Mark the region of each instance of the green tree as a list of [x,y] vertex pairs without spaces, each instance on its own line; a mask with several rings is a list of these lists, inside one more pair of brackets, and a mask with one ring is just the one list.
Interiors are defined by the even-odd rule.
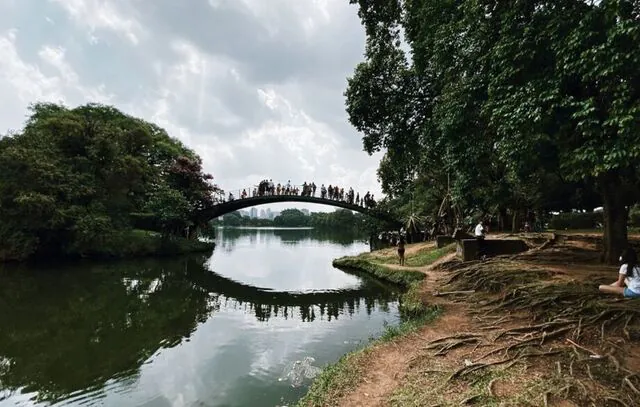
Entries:
[[[378,174],[386,191],[400,197],[427,179],[440,180],[447,175],[453,201],[471,211],[497,211],[503,216],[509,207],[514,215],[529,207],[555,209],[572,205],[588,205],[597,201],[579,192],[597,187],[605,209],[604,260],[614,262],[627,241],[627,207],[638,200],[638,160],[640,156],[640,73],[634,68],[640,61],[640,21],[631,1],[605,0],[598,2],[498,1],[399,0],[376,2],[351,0],[359,5],[359,13],[367,35],[365,61],[357,67],[345,93],[350,122],[363,133],[363,145],[367,152],[386,150]],[[401,44],[403,37],[411,49],[411,60],[405,59]]]
[[199,214],[211,204],[215,186],[211,184],[211,176],[202,172],[200,157],[155,125],[127,115],[110,106],[90,104],[71,109],[56,104],[43,103],[33,105],[23,130],[0,139],[0,259],[22,259],[34,255],[80,255],[101,244],[112,235],[132,227],[133,214],[145,214],[164,230],[170,229],[175,233],[182,233],[178,224],[197,225],[204,223]]
[[274,222],[274,226],[291,227],[302,227],[309,226],[309,217],[301,211],[297,209],[285,209],[279,215],[275,217]]

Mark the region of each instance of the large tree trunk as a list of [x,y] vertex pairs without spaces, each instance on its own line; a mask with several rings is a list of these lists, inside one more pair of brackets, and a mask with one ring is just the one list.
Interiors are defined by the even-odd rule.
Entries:
[[604,221],[603,250],[601,260],[609,264],[616,264],[621,253],[628,245],[627,227],[628,211],[625,205],[624,196],[624,192],[621,187],[621,180],[617,172],[611,171],[598,177],[599,188],[603,199]]
[[519,232],[519,227],[518,229],[519,221],[519,210],[515,209],[513,210],[512,219],[512,233],[516,233]]
[[507,209],[505,208],[499,208],[498,231],[499,230],[500,232],[504,232],[506,228],[507,220]]

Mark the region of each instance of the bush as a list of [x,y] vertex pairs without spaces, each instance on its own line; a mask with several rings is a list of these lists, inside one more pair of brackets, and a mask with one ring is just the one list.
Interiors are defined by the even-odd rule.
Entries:
[[164,238],[158,233],[141,230],[130,230],[126,231],[116,231],[105,235],[100,241],[100,245],[86,246],[80,250],[76,250],[69,253],[72,257],[103,258],[122,258],[152,256],[167,256],[197,252],[201,252],[213,250],[214,244],[205,242],[178,237]]
[[603,224],[603,216],[602,212],[592,212],[590,213],[561,213],[552,217],[549,223],[549,228],[557,230],[574,229],[592,229],[597,228],[599,224]]

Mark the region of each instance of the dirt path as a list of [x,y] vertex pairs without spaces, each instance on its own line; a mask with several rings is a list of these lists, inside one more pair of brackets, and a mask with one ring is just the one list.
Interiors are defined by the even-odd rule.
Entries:
[[[387,401],[392,392],[396,390],[407,374],[407,369],[427,342],[463,331],[472,329],[473,324],[471,318],[466,311],[466,306],[448,301],[442,297],[434,297],[427,293],[429,304],[437,304],[443,307],[443,316],[439,318],[432,324],[427,325],[417,332],[400,341],[396,341],[377,346],[362,370],[366,372],[361,381],[360,385],[341,400],[337,401],[336,406],[353,407],[378,407],[387,405]],[[437,289],[440,285],[443,275],[434,271],[439,265],[448,261],[456,256],[452,253],[427,266],[414,268],[397,265],[386,265],[391,268],[418,270],[426,274],[425,281],[423,285],[425,291]]]
[[450,304],[446,306],[444,315],[433,324],[426,326],[418,332],[401,341],[386,343],[375,348],[373,357],[368,359],[363,370],[367,373],[362,377],[361,384],[352,391],[344,398],[336,402],[336,406],[355,407],[379,407],[387,405],[387,401],[392,392],[396,390],[407,374],[407,368],[423,346],[427,342],[449,334],[454,331],[466,330],[472,323],[460,305]]
[[[330,405],[348,407],[480,405],[521,406],[640,406],[631,400],[640,400],[640,322],[634,307],[620,308],[630,303],[606,298],[603,303],[594,288],[598,283],[615,277],[615,268],[594,263],[597,245],[577,240],[543,250],[533,250],[518,257],[468,265],[466,270],[457,267],[453,273],[449,267],[456,262],[454,252],[428,266],[420,267],[387,266],[393,269],[419,270],[427,275],[420,291],[425,303],[439,305],[443,310],[442,317],[413,334],[375,347],[362,362],[360,371],[364,372],[357,385],[339,400],[332,400]],[[548,311],[557,312],[557,316],[544,314],[549,305],[541,305],[542,310],[533,308],[485,308],[486,304],[504,304],[514,289],[532,283],[537,284],[520,295],[531,296],[530,303],[555,304],[554,295],[565,298],[563,305]],[[434,291],[452,289],[444,285],[462,269],[462,287],[477,287],[479,292],[471,295],[433,296]],[[574,308],[588,310],[583,314],[559,315]],[[590,328],[583,327],[583,319],[594,321]],[[574,300],[570,300],[576,289],[583,293]],[[548,315],[542,320],[534,320],[535,315]],[[580,307],[571,306],[570,301],[580,301]],[[550,290],[551,299],[540,296]],[[599,319],[608,314],[611,324],[607,326],[607,319]],[[415,246],[411,249],[416,252],[422,248]],[[573,324],[565,322],[574,317]]]

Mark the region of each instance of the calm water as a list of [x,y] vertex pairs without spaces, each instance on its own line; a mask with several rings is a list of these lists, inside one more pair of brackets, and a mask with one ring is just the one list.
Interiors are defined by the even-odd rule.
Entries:
[[332,236],[309,230],[228,230],[218,230],[218,245],[212,254],[169,259],[151,259],[107,263],[83,262],[65,266],[29,268],[5,268],[0,271],[0,407],[56,404],[78,406],[249,406],[253,407],[290,405],[303,395],[317,369],[382,332],[385,324],[398,322],[397,291],[375,280],[345,273],[331,267],[331,258],[366,251],[367,245],[348,236]]

